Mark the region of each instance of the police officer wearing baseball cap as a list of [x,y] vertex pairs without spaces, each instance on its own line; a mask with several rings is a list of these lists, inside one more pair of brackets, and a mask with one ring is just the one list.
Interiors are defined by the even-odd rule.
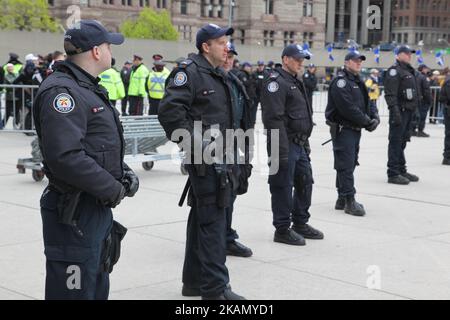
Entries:
[[407,45],[401,45],[395,49],[396,61],[386,72],[384,81],[385,93],[385,97],[389,110],[389,138],[387,171],[388,179],[388,183],[406,185],[412,182],[416,182],[420,179],[415,175],[407,172],[405,155],[404,152],[407,142],[410,141],[412,116],[419,106],[420,102],[419,89],[417,83],[417,73],[411,65],[411,55],[416,52]]
[[139,185],[138,179],[133,172],[123,161],[125,146],[118,113],[110,104],[106,90],[98,84],[99,80],[98,75],[111,67],[111,44],[121,45],[125,39],[119,33],[109,33],[98,21],[82,20],[78,24],[67,30],[64,36],[64,47],[68,56],[40,86],[33,107],[35,124],[43,159],[44,170],[49,182],[40,200],[46,263],[45,299],[107,299],[109,294],[109,274],[117,261],[120,250],[120,242],[126,232],[126,228],[113,220],[111,208],[117,207],[125,196],[131,197],[137,192]]
[[328,95],[328,103],[325,114],[327,122],[330,126],[330,130],[333,144],[334,160],[334,167],[336,171],[336,184],[338,195],[338,199],[335,206],[335,210],[345,210],[345,213],[356,216],[364,216],[365,212],[364,207],[355,200],[354,171],[358,161],[359,147],[362,129],[367,129],[370,133],[376,129],[380,122],[376,105],[369,106],[369,98],[367,89],[365,84],[359,75],[362,66],[362,62],[366,60],[366,57],[355,51],[347,54],[345,58],[345,65],[343,69],[331,83]]
[[[271,161],[271,168],[268,180],[270,187],[273,217],[273,224],[276,229],[274,236],[274,241],[291,245],[305,245],[305,238],[312,239],[323,239],[323,233],[307,224],[310,217],[309,208],[311,204],[313,178],[309,155],[310,151],[309,140],[313,127],[312,112],[303,83],[298,77],[304,60],[311,58],[299,45],[291,44],[282,51],[282,67],[273,70],[264,84],[261,98],[263,123],[268,132],[268,149],[270,154],[271,145],[279,145],[278,156],[269,154]],[[279,141],[271,141],[272,130],[279,130]]]
[[[182,296],[200,296],[204,299],[223,300],[239,300],[243,298],[232,291],[229,285],[229,277],[226,265],[226,211],[231,202],[231,186],[226,175],[227,170],[218,162],[211,164],[201,157],[201,161],[196,161],[192,151],[201,150],[210,144],[212,139],[203,134],[213,126],[218,127],[223,137],[225,137],[225,130],[233,128],[232,92],[224,71],[220,67],[226,62],[228,51],[228,36],[233,33],[233,28],[222,28],[213,24],[207,24],[198,31],[196,39],[197,54],[192,54],[168,76],[165,95],[161,101],[158,112],[159,120],[165,131],[168,138],[180,145],[186,153],[185,166],[189,174],[189,179],[182,197],[181,205],[187,190],[189,190],[188,203],[191,207],[187,227],[187,237],[182,282],[183,280]],[[182,128],[191,135],[181,140],[178,134]],[[188,139],[193,143],[186,143]]]

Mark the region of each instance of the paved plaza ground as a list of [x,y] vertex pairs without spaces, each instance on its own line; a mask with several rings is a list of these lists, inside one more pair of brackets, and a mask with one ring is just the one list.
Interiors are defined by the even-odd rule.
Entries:
[[[326,233],[322,241],[308,241],[305,247],[297,247],[274,243],[270,197],[264,163],[257,163],[250,181],[249,193],[239,197],[235,206],[234,223],[242,242],[252,248],[254,255],[250,258],[229,257],[227,261],[232,285],[236,292],[250,299],[450,299],[450,167],[441,165],[444,129],[442,125],[428,125],[426,130],[431,138],[414,138],[407,148],[406,155],[410,171],[420,176],[420,182],[404,186],[387,184],[386,170],[387,156],[387,119],[383,117],[379,129],[373,133],[364,132],[361,143],[360,160],[361,165],[356,172],[357,199],[365,205],[367,213],[365,217],[354,217],[334,210],[336,195],[331,144],[320,146],[329,136],[322,113],[315,113],[317,125],[311,138],[312,152],[311,156],[315,180],[310,224]],[[156,162],[152,171],[145,171],[139,163],[131,165],[140,178],[141,187],[135,198],[126,198],[114,212],[115,218],[130,229],[123,242],[122,255],[111,276],[111,299],[181,299],[181,277],[184,255],[186,223],[189,209],[177,205],[186,177],[181,175],[178,165],[169,161]],[[44,299],[45,260],[43,249],[39,198],[48,181],[34,182],[30,173],[19,175],[15,167],[18,158],[30,157],[32,138],[20,133],[0,132],[0,221],[0,299]],[[174,145],[170,143],[159,150],[167,153]]]

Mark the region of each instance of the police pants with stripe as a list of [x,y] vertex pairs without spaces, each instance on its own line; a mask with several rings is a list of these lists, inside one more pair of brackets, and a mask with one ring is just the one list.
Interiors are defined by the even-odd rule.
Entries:
[[357,162],[359,151],[359,147],[361,135],[361,131],[358,131],[347,128],[342,128],[333,141],[334,165],[336,172],[336,186],[339,197],[351,196],[355,195],[356,191],[354,184],[354,172]]
[[[269,176],[268,180],[270,187],[273,217],[273,225],[278,230],[286,230],[291,226],[291,222],[298,225],[305,224],[309,221],[310,216],[309,209],[311,205],[313,179],[310,159],[304,147],[290,141],[289,147],[288,166],[286,170],[279,170],[277,174]],[[294,188],[294,180],[298,179],[300,183]]]
[[212,297],[217,296],[223,293],[229,281],[228,271],[225,265],[226,259],[226,214],[224,208],[219,208],[216,203],[215,196],[217,192],[217,179],[215,169],[211,166],[206,166],[206,172],[204,176],[198,177],[192,165],[186,165],[191,183],[191,197],[192,201],[187,226],[187,236],[185,256],[183,271],[183,282],[185,286],[192,288],[199,288],[203,297]]
[[387,164],[388,168],[387,173],[388,177],[397,176],[407,172],[405,155],[404,152],[408,141],[410,141],[411,131],[411,124],[413,112],[409,110],[402,110],[401,113],[401,124],[397,125],[392,125],[392,111],[390,111],[389,123],[389,134],[388,157],[388,162]]
[[46,189],[40,200],[46,263],[45,299],[54,300],[107,300],[109,293],[109,273],[103,269],[102,253],[104,243],[110,232],[113,222],[111,209],[96,203],[96,199],[89,195],[82,193],[77,209],[80,218],[76,226],[57,223],[57,203],[60,196],[57,192]]

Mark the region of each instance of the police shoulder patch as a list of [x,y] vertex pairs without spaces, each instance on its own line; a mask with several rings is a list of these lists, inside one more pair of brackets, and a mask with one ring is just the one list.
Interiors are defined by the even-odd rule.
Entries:
[[344,88],[346,85],[346,81],[345,79],[341,79],[337,81],[337,86],[340,88]]
[[267,89],[268,91],[273,93],[278,91],[279,89],[279,84],[275,81],[273,81],[268,84]]
[[184,85],[187,81],[187,74],[185,72],[181,71],[177,73],[176,73],[174,77],[174,83],[176,86],[180,86]]
[[393,77],[397,75],[397,70],[394,68],[392,68],[391,70],[390,68],[389,75]]
[[65,113],[63,114],[70,113],[75,107],[75,103],[73,98],[69,94],[65,93],[61,93],[56,96],[53,101],[53,106],[56,111],[60,113]]

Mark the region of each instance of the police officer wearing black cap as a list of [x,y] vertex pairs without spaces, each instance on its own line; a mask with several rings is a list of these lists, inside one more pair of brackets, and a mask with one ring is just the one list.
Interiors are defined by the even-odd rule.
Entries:
[[132,170],[123,162],[124,146],[123,132],[118,113],[110,104],[106,90],[98,84],[99,80],[98,75],[111,67],[111,44],[121,45],[125,39],[121,34],[108,32],[99,22],[91,20],[81,20],[78,24],[67,30],[64,36],[64,47],[68,56],[66,61],[58,65],[53,73],[40,86],[33,106],[36,129],[43,157],[44,171],[50,182],[40,199],[46,262],[45,299],[107,299],[109,294],[109,275],[120,254],[120,242],[127,229],[113,220],[111,208],[116,207],[125,196],[132,197],[138,189],[139,182]]
[[411,64],[411,55],[416,52],[406,45],[402,45],[396,48],[396,63],[387,70],[384,81],[385,93],[385,97],[389,110],[389,138],[387,171],[388,179],[388,183],[406,185],[412,182],[416,182],[420,179],[415,175],[407,172],[406,165],[406,161],[404,151],[411,136],[411,121],[414,113],[420,104],[419,90],[415,71]]
[[356,216],[364,216],[365,212],[364,207],[355,200],[354,173],[355,168],[358,163],[358,157],[361,134],[361,130],[365,129],[371,132],[375,130],[380,122],[377,109],[375,105],[369,103],[368,92],[364,82],[359,76],[361,69],[362,61],[366,61],[366,57],[357,51],[349,52],[345,57],[345,65],[342,71],[338,72],[337,77],[331,82],[328,94],[328,102],[325,114],[327,122],[330,126],[330,130],[332,137],[334,157],[334,167],[337,173],[336,178],[336,185],[338,193],[338,199],[335,206],[336,210],[345,210],[345,213]]
[[[196,154],[192,155],[196,145],[200,144],[200,150],[212,141],[205,132],[216,126],[225,138],[225,130],[233,128],[232,94],[224,70],[219,68],[226,61],[228,50],[228,36],[233,33],[233,28],[222,28],[213,24],[207,24],[199,30],[196,37],[196,46],[200,53],[193,54],[177,68],[173,70],[167,81],[165,96],[161,101],[158,113],[160,122],[166,132],[168,138],[180,144],[187,154],[185,167],[189,174],[189,180],[186,186],[189,187],[188,204],[192,207],[188,219],[185,259],[183,270],[183,284],[182,295],[187,296],[200,296],[204,299],[225,300],[239,300],[243,298],[232,291],[229,282],[228,270],[225,265],[226,257],[226,210],[230,203],[231,187],[226,166],[221,165],[218,161],[211,164],[203,158],[196,162]],[[192,140],[193,146],[181,140],[177,133],[182,129],[191,135],[183,140]]]
[[[309,139],[313,128],[312,109],[309,103],[304,85],[298,77],[304,60],[311,58],[299,45],[291,44],[282,51],[282,67],[272,71],[264,85],[261,98],[263,123],[268,132],[268,147],[269,153],[273,145],[279,144],[278,160],[276,155],[269,154],[271,161],[271,173],[268,180],[270,187],[273,217],[273,224],[276,229],[274,236],[274,241],[291,245],[305,245],[305,238],[312,239],[323,239],[323,233],[307,224],[310,217],[309,208],[311,204],[313,178],[309,155],[310,154]],[[279,130],[279,141],[271,141],[272,130]],[[278,162],[279,167],[275,174],[272,169]]]
[[413,136],[422,137],[429,137],[429,134],[424,132],[425,124],[427,115],[432,102],[432,98],[430,86],[430,81],[429,76],[431,75],[430,68],[424,64],[420,64],[418,68],[418,72],[416,72],[418,88],[420,100],[420,104],[418,109],[413,117]]
[[307,93],[308,99],[310,105],[313,106],[312,101],[313,92],[317,90],[317,86],[318,82],[317,78],[315,74],[316,70],[316,66],[313,64],[309,64],[307,69],[304,73],[302,79],[303,77],[303,81]]

